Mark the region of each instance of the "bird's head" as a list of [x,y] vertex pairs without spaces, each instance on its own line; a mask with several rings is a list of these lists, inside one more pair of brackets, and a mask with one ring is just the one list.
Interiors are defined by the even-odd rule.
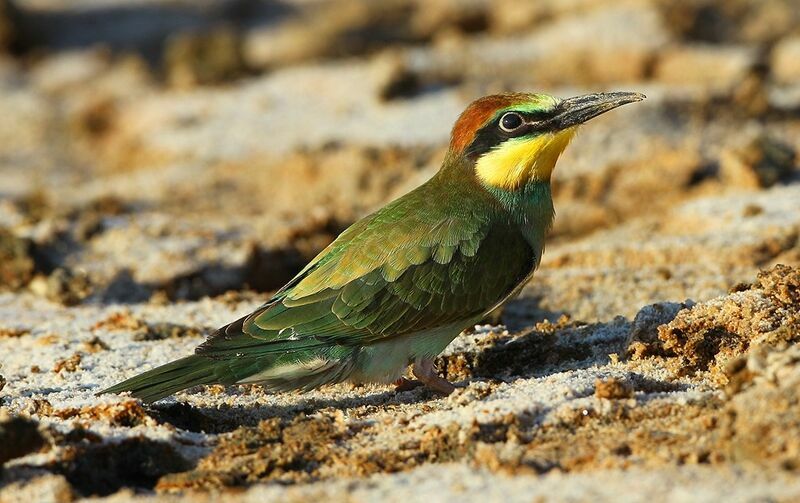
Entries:
[[578,127],[586,121],[622,105],[644,99],[644,94],[630,92],[611,92],[585,95],[564,99],[542,94],[507,93],[483,97],[470,104],[454,125],[450,145],[450,153],[468,161],[479,181],[486,186],[510,191],[517,190],[531,180],[548,181],[558,158],[573,137]]

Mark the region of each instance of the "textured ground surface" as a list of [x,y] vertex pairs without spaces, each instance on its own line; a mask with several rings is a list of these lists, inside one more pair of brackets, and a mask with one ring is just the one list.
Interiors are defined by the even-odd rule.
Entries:
[[[800,499],[800,150],[800,7],[795,0],[575,1],[395,0],[244,1],[0,0],[0,422],[0,501],[68,501],[97,495],[115,501],[211,501],[221,490],[233,501],[344,499],[355,501],[585,501],[795,501]],[[604,89],[644,91],[649,99],[602,117],[585,127],[562,158],[555,176],[557,219],[541,269],[521,296],[485,324],[460,335],[441,357],[438,368],[460,387],[445,399],[421,389],[398,393],[388,387],[339,385],[304,394],[267,395],[255,386],[194,388],[148,408],[124,396],[93,396],[102,387],[192,351],[208,331],[256,307],[355,219],[424,181],[439,166],[451,123],[467,102],[481,94],[503,90],[545,90],[563,96]]]

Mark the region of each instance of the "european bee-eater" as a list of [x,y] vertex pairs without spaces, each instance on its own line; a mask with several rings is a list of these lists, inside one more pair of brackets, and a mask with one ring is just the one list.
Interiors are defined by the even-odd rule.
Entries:
[[453,385],[438,375],[432,361],[462,331],[517,294],[537,269],[554,215],[550,179],[557,160],[581,124],[616,107],[644,99],[642,93],[616,92],[585,95],[562,100],[545,94],[508,93],[484,97],[470,104],[454,125],[449,146],[440,170],[426,183],[350,226],[267,302],[252,313],[217,330],[191,355],[164,365],[110,387],[103,392],[127,392],[149,403],[194,385],[259,383],[270,391],[305,390],[340,381],[401,383],[404,370],[411,363],[418,380],[442,394],[453,392]]

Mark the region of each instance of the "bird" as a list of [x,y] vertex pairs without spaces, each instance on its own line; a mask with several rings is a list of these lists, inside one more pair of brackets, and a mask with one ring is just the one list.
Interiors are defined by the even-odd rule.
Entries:
[[[555,217],[550,178],[558,159],[583,123],[620,106],[646,98],[637,92],[604,92],[561,99],[547,94],[507,93],[484,96],[471,103],[455,121],[441,167],[427,182],[351,225],[258,309],[214,332],[188,356],[163,365],[109,387],[99,393],[128,393],[148,404],[195,385],[261,384],[268,392],[307,391],[324,385],[348,381],[355,383],[394,383],[401,389],[423,384],[444,396],[454,391],[454,385],[438,374],[434,360],[457,335],[518,294],[540,264],[547,234]],[[402,377],[410,365],[416,381]]]

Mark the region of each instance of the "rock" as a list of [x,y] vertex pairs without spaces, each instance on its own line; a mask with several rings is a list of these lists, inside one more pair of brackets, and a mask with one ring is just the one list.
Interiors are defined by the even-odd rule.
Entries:
[[687,300],[682,303],[664,302],[653,304],[643,307],[636,315],[632,323],[630,332],[625,343],[627,354],[635,359],[651,356],[660,352],[658,338],[658,328],[662,325],[672,322],[681,310],[692,308],[695,304],[692,300]]
[[634,397],[634,388],[628,383],[613,377],[606,379],[597,379],[595,382],[595,391],[594,396],[599,399],[626,399]]
[[76,372],[80,367],[82,359],[82,353],[76,353],[71,356],[67,358],[61,359],[57,361],[52,369],[54,373],[59,373],[63,371],[70,372]]
[[91,294],[92,288],[91,282],[85,273],[59,267],[54,270],[49,276],[36,276],[30,285],[30,290],[52,301],[57,302],[69,306],[78,304]]
[[572,0],[568,1],[550,0],[545,0],[530,2],[515,0],[494,0],[489,3],[489,11],[490,31],[494,34],[500,34],[521,33],[535,29],[563,18],[584,14],[593,11],[601,11],[614,6],[616,2],[608,0]]
[[789,85],[798,83],[800,80],[800,36],[783,39],[772,50],[770,63],[772,75],[778,83]]
[[54,208],[49,194],[39,190],[34,190],[23,195],[15,199],[14,204],[16,208],[22,216],[27,222],[34,223],[40,222],[47,217],[54,217]]
[[735,433],[737,439],[729,445],[729,457],[738,462],[765,464],[786,470],[796,471],[800,466],[800,438],[794,434],[800,427],[800,401],[797,396],[800,385],[800,346],[796,344],[774,347],[757,347],[749,353],[735,375],[729,376],[730,382],[737,387],[728,386],[727,391],[733,394],[722,423],[723,429]]
[[553,23],[542,29],[540,35],[544,50],[543,56],[534,69],[534,75],[545,75],[549,82],[572,85],[576,82],[607,83],[629,82],[642,79],[646,75],[655,51],[670,40],[656,11],[644,6],[629,6],[621,5],[604,9],[592,10]]
[[200,85],[221,84],[242,76],[247,73],[242,50],[242,43],[238,32],[228,26],[208,32],[189,32],[176,34],[167,41],[164,58],[168,83],[173,87],[185,89]]
[[691,0],[678,2],[666,1],[657,2],[667,27],[681,38],[693,41],[713,42],[717,43],[729,39],[735,30],[735,21],[718,5],[713,2],[705,0]]
[[442,49],[431,65],[445,68],[455,66],[465,76],[493,80],[500,74],[508,81],[524,83],[528,86],[548,86],[629,82],[643,79],[647,74],[656,51],[671,40],[663,25],[657,11],[649,6],[625,4],[587,11],[557,19],[537,30],[514,36],[470,40],[460,45]]
[[453,74],[449,75],[433,71],[417,71],[403,54],[390,52],[385,54],[374,63],[372,68],[379,99],[384,102],[399,99],[405,99],[412,98],[426,91],[430,92],[440,90],[444,87],[456,85],[459,81],[459,77]]
[[505,34],[522,32],[551,16],[550,7],[549,2],[521,2],[514,0],[500,0],[494,2],[490,14],[492,32]]
[[245,37],[244,46],[245,62],[254,68],[267,69],[329,56],[345,56],[364,53],[386,45],[393,41],[400,42],[421,41],[425,36],[413,27],[414,3],[408,0],[388,0],[377,3],[366,0],[337,0],[320,4],[303,10],[292,20],[277,26],[251,30]]
[[654,77],[665,84],[682,86],[689,85],[694,85],[702,87],[712,92],[730,92],[752,71],[757,62],[757,54],[753,48],[744,46],[729,46],[695,45],[689,46],[677,47],[664,51],[659,57],[655,66]]
[[5,52],[13,48],[18,39],[18,33],[19,19],[20,15],[18,10],[11,0],[0,0],[0,52]]
[[75,501],[76,497],[69,483],[64,476],[51,474],[36,476],[35,478],[12,483],[0,490],[0,494],[7,503],[24,503],[28,502],[47,503],[70,503]]
[[739,146],[723,150],[720,155],[720,175],[724,184],[748,188],[762,188],[769,187],[789,177],[794,173],[796,166],[796,154],[791,146],[773,137],[761,134]]
[[779,265],[771,269],[758,274],[757,283],[749,289],[696,305],[690,309],[680,311],[672,321],[658,327],[658,337],[666,351],[672,352],[682,360],[677,372],[681,375],[687,375],[697,371],[711,371],[714,378],[724,383],[728,381],[725,370],[728,363],[758,345],[775,346],[800,341],[800,269]]
[[32,254],[32,248],[30,244],[27,240],[17,237],[9,230],[0,227],[0,290],[8,289],[15,290],[27,285],[31,280],[35,271],[35,263]]
[[727,1],[705,0],[687,0],[678,2],[663,0],[657,2],[669,27],[682,38],[689,41],[714,43],[747,42],[767,43],[775,40],[794,30],[800,17],[795,0],[774,0],[770,1],[752,0],[731,0]]
[[411,21],[411,33],[422,39],[437,37],[443,34],[456,32],[466,34],[485,32],[489,27],[489,15],[487,11],[493,7],[493,2],[484,0],[429,0],[415,3],[415,7]]
[[795,112],[800,110],[800,82],[785,86],[772,86],[768,91],[768,103],[775,109],[788,112]]
[[732,7],[723,5],[723,9],[736,15],[738,24],[737,29],[731,34],[739,40],[745,42],[771,43],[797,31],[797,27],[800,22],[800,12],[796,0],[774,0],[770,1],[752,0],[736,0]]
[[378,89],[378,96],[381,101],[388,101],[399,98],[410,97],[418,93],[421,87],[421,83],[419,74],[411,69],[403,57],[399,54],[389,53],[377,61],[373,68]]
[[93,49],[69,51],[60,54],[56,57],[46,59],[33,68],[31,75],[34,84],[40,89],[48,93],[62,93],[72,91],[78,91],[101,78],[110,69],[112,57],[111,53],[108,49],[97,48]]
[[172,338],[193,337],[197,337],[214,331],[210,329],[202,329],[175,323],[164,322],[158,323],[145,323],[144,330],[140,330],[132,336],[134,341],[149,341],[162,340]]

